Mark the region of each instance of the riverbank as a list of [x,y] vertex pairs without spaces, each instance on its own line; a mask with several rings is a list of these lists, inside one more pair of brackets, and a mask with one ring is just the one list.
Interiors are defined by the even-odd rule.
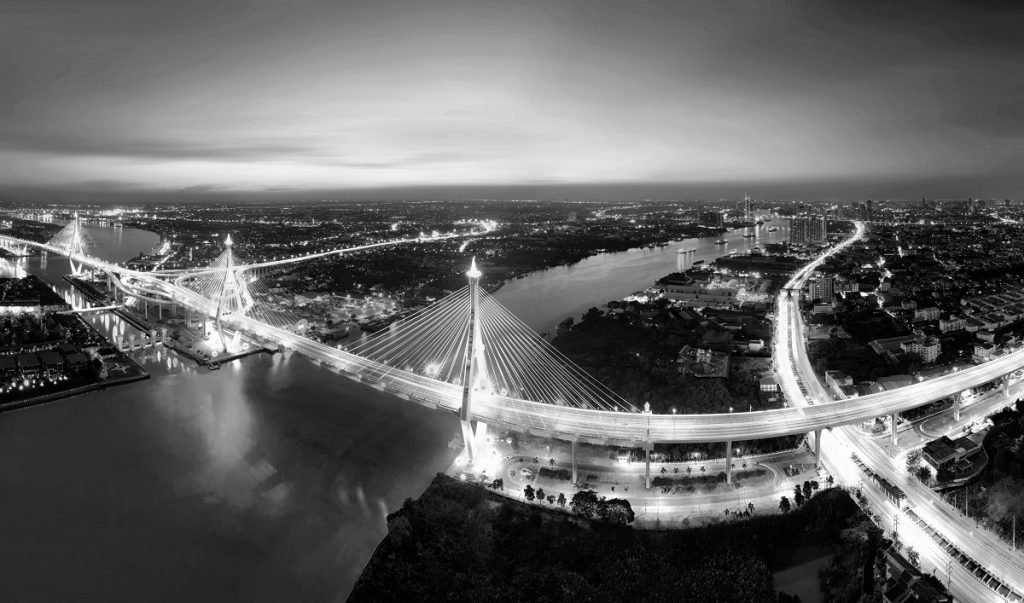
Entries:
[[[522,277],[506,281],[495,293],[495,298],[536,332],[554,334],[558,324],[568,316],[578,320],[591,306],[604,307],[609,300],[620,300],[631,293],[649,288],[657,279],[686,267],[686,262],[708,263],[732,253],[746,253],[760,245],[782,240],[788,235],[788,230],[765,234],[761,228],[742,228],[721,235],[728,244],[716,246],[714,237],[679,239],[657,247],[635,247],[622,252],[602,253],[588,257],[572,264],[536,270]],[[682,260],[677,249],[693,249],[688,260]],[[762,233],[755,238],[745,238],[745,234]]]
[[0,403],[0,413],[31,407],[99,390],[103,390],[109,387],[127,384],[151,378],[150,374],[144,372],[143,374],[129,375],[108,379],[103,381],[66,390],[26,399],[4,403]]

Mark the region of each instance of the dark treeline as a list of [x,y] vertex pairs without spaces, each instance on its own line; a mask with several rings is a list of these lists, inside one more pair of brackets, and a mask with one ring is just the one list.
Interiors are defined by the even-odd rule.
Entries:
[[845,492],[837,489],[821,491],[799,509],[781,516],[769,516],[682,531],[642,531],[587,520],[510,501],[479,487],[439,476],[417,501],[410,500],[388,518],[389,531],[354,588],[349,601],[627,601],[777,601],[769,567],[783,560],[795,547],[810,543],[838,544],[840,532],[861,517],[856,505]]

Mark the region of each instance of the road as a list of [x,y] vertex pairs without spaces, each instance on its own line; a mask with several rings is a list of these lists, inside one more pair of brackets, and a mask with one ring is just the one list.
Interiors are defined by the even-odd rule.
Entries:
[[[955,596],[966,601],[1004,600],[998,594],[964,569],[902,511],[890,502],[850,458],[854,452],[865,464],[882,477],[903,489],[917,516],[947,540],[957,544],[965,554],[1018,593],[1024,592],[1024,557],[995,535],[974,525],[974,521],[967,518],[942,500],[939,496],[900,466],[868,437],[849,427],[839,427],[822,433],[822,464],[841,483],[851,487],[861,485],[884,522],[889,518],[901,517],[901,525],[907,528],[900,538],[912,545],[939,575],[948,575]],[[780,384],[788,399],[800,408],[837,404],[814,372],[806,350],[798,297],[788,297],[785,292],[779,296],[777,308],[775,355]],[[863,235],[863,226],[858,223],[855,235],[797,273],[786,287],[800,289],[816,267]],[[894,412],[899,405],[894,406],[877,414],[882,415]],[[893,391],[897,394],[914,386]]]

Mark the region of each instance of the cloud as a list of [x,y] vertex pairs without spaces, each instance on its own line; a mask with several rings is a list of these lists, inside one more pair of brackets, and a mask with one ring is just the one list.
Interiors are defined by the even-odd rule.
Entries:
[[88,182],[111,181],[110,192],[124,191],[123,174],[144,194],[263,194],[385,188],[633,183],[640,190],[648,183],[809,182],[924,181],[947,174],[999,176],[993,183],[1008,190],[1024,185],[1024,177],[1001,169],[1021,155],[1024,93],[1015,74],[1024,60],[1024,40],[1018,33],[1020,11],[1000,3],[924,2],[561,2],[541,0],[415,3],[381,1],[260,3],[134,3],[43,0],[13,3],[0,24],[0,90],[0,183],[14,189],[69,191]]

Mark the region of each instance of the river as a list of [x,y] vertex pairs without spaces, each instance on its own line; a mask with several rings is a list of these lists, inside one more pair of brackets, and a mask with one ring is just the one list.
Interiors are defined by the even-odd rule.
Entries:
[[[746,252],[757,246],[788,240],[789,227],[787,219],[775,218],[760,227],[737,229],[722,236],[726,245],[716,245],[716,237],[697,238],[674,241],[663,247],[633,249],[623,252],[598,254],[571,265],[556,267],[531,273],[521,278],[509,281],[494,294],[498,300],[537,332],[553,334],[558,323],[568,317],[578,320],[592,306],[600,307],[605,303],[651,286],[657,279],[677,270],[677,249],[696,249],[693,260],[707,263],[733,252]],[[776,232],[768,232],[771,227],[778,227]]]
[[[154,378],[0,415],[0,590],[7,600],[202,601],[343,601],[386,529],[385,516],[409,497],[417,497],[436,474],[452,463],[454,452],[447,444],[458,431],[456,416],[429,410],[352,382],[295,356],[263,355],[245,358],[210,373],[157,348],[136,356]],[[696,259],[708,259],[782,236],[782,224],[770,239],[765,227],[758,239],[742,239],[743,230],[727,234],[728,246],[715,246],[712,238],[675,242],[664,248],[598,255],[574,265],[538,272],[505,285],[497,298],[539,331],[551,330],[564,316],[578,316],[590,306],[643,288],[676,267],[676,248],[697,247]],[[95,256],[123,262],[160,242],[152,232],[90,228]],[[20,267],[45,279],[67,296],[75,295],[60,277],[69,270],[65,257],[21,259]],[[89,318],[100,330],[115,336],[133,329],[110,314]]]
[[[343,601],[386,529],[384,518],[408,497],[418,496],[437,472],[445,469],[455,456],[447,444],[458,430],[456,417],[411,404],[350,381],[295,356],[256,356],[233,362],[219,371],[196,369],[159,349],[138,357],[155,378],[0,415],[0,588],[5,600],[62,601],[92,600],[115,601]],[[92,252],[112,260],[127,260],[158,242],[152,233],[90,229],[97,244]],[[60,276],[68,270],[66,258],[22,260],[21,266],[66,291]],[[115,332],[131,328],[109,315],[91,319],[102,329]]]

